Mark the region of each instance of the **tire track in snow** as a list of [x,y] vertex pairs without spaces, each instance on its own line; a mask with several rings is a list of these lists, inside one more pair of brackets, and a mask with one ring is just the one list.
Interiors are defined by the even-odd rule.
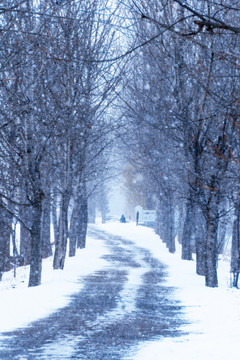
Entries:
[[138,253],[134,255],[134,260],[138,266],[137,268],[133,268],[119,267],[120,270],[128,271],[128,274],[126,276],[126,280],[123,288],[118,295],[119,299],[117,301],[117,307],[101,316],[98,317],[95,321],[86,323],[89,328],[94,328],[96,332],[97,330],[102,331],[103,326],[108,326],[113,323],[118,322],[125,316],[137,310],[136,306],[136,302],[137,294],[139,289],[143,284],[143,280],[142,276],[151,269],[150,268],[143,259],[142,255]]
[[90,235],[98,239],[104,239],[112,253],[103,257],[109,262],[109,267],[85,277],[83,281],[85,285],[79,293],[73,296],[70,305],[45,319],[35,322],[28,328],[6,334],[11,337],[5,344],[5,349],[1,349],[0,359],[33,360],[47,359],[57,360],[61,359],[110,360],[120,360],[125,357],[131,347],[145,340],[150,340],[157,336],[179,336],[177,330],[181,323],[177,317],[181,310],[177,303],[172,300],[172,289],[163,286],[164,272],[164,266],[147,251],[124,239],[101,232],[90,230]]

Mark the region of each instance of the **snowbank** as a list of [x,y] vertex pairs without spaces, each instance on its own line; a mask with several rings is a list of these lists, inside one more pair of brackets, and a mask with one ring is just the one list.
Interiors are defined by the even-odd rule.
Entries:
[[43,262],[42,281],[42,285],[37,287],[28,288],[29,266],[17,268],[17,275],[15,280],[13,276],[13,270],[3,274],[3,279],[0,283],[0,332],[10,331],[20,327],[24,327],[36,320],[47,316],[58,309],[67,305],[70,301],[70,295],[79,291],[82,287],[81,278],[103,267],[107,263],[100,257],[108,252],[102,241],[88,237],[87,242],[87,248],[77,252],[77,256],[72,258],[66,258],[65,270],[52,270],[52,258],[45,259]]

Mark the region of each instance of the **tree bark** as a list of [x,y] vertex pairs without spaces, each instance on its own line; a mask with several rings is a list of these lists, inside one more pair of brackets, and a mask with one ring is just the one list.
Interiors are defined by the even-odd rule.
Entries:
[[184,220],[186,215],[185,214],[185,210],[184,206],[181,206],[179,209],[178,215],[177,230],[176,228],[177,232],[177,240],[179,244],[182,244],[183,231],[184,225]]
[[82,249],[86,247],[86,236],[87,232],[88,216],[88,201],[86,196],[82,196],[81,198],[80,209],[80,218],[77,233],[77,248],[78,248]]
[[43,210],[41,226],[42,249],[42,258],[46,258],[52,255],[51,237],[50,230],[51,223],[50,218],[50,206],[51,208],[50,194],[48,194],[44,200],[43,205]]
[[218,224],[218,220],[212,216],[211,217],[210,211],[208,208],[206,220],[207,224],[206,248],[206,269],[205,282],[206,286],[211,287],[218,287],[217,268],[217,261],[218,257],[217,250],[217,246]]
[[197,214],[197,220],[198,218],[196,229],[196,234],[195,238],[196,242],[196,273],[201,276],[205,276],[206,274],[206,231],[205,220],[200,209],[198,209]]
[[53,264],[53,268],[56,269],[62,269],[64,268],[66,253],[67,248],[68,230],[68,209],[70,198],[69,194],[67,193],[66,193],[62,195],[62,200],[60,205],[59,226],[59,235],[57,240],[55,243],[55,248]]
[[4,271],[9,270],[10,266],[9,262],[10,256],[10,239],[11,229],[12,217],[2,208],[0,220],[0,280],[2,279],[2,275]]
[[51,211],[53,224],[54,238],[54,243],[56,244],[59,237],[59,223],[57,213],[57,196],[56,191],[54,191],[53,196]]
[[167,244],[166,245],[167,247],[168,231],[168,226],[169,220],[167,215],[168,211],[168,205],[166,196],[161,196],[161,199],[159,200],[158,215],[158,232],[157,232],[161,239],[163,243]]
[[70,224],[69,241],[69,257],[72,257],[76,255],[77,239],[77,227],[79,226],[80,216],[80,211],[78,199],[76,199],[74,203],[73,211],[72,212]]
[[30,234],[31,232],[31,255],[30,270],[29,283],[29,287],[37,286],[41,284],[42,264],[42,252],[41,229],[42,206],[42,199],[41,201],[40,199],[35,201],[32,208],[32,224]]
[[[31,234],[29,230],[21,223],[20,224],[20,255],[23,259],[23,265],[29,265],[31,261]],[[30,223],[32,219],[32,213],[30,208],[26,206],[26,208],[21,209],[21,218],[24,223]]]
[[192,260],[191,241],[193,233],[194,212],[194,206],[192,202],[193,201],[188,201],[186,207],[186,215],[184,223],[182,238],[182,259],[185,260]]
[[204,234],[200,235],[196,238],[196,273],[201,276],[206,276],[206,244]]
[[232,237],[231,258],[231,273],[233,273],[233,285],[234,287],[238,287],[238,281],[240,270],[240,203],[238,202],[235,206],[235,219],[233,224]]
[[175,230],[174,211],[172,194],[169,193],[167,197],[168,201],[167,200],[166,217],[166,244],[168,249],[170,253],[175,253],[176,249],[175,244]]

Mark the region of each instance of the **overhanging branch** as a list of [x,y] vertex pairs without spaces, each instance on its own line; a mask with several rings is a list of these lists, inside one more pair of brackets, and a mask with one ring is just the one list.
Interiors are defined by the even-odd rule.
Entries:
[[239,34],[240,32],[240,27],[230,26],[232,25],[227,24],[221,20],[214,17],[202,14],[200,12],[193,8],[185,2],[183,2],[179,0],[172,0],[177,3],[183,8],[187,10],[193,15],[199,19],[197,22],[195,21],[196,24],[200,26],[205,27],[209,30],[216,29],[221,29],[228,30],[234,33]]

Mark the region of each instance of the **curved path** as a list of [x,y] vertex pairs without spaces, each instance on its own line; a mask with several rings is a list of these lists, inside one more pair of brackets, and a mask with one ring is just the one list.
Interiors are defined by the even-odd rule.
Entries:
[[32,323],[29,327],[5,334],[5,339],[0,344],[0,359],[36,360],[41,359],[56,359],[115,360],[126,359],[132,347],[143,341],[152,340],[157,337],[177,336],[181,335],[179,328],[183,323],[181,312],[181,307],[173,297],[174,289],[164,286],[165,267],[145,249],[138,247],[131,242],[116,236],[90,229],[88,234],[97,239],[104,239],[110,250],[110,254],[104,257],[110,264],[102,270],[84,278],[84,288],[78,293],[73,295],[69,305],[48,317]]

